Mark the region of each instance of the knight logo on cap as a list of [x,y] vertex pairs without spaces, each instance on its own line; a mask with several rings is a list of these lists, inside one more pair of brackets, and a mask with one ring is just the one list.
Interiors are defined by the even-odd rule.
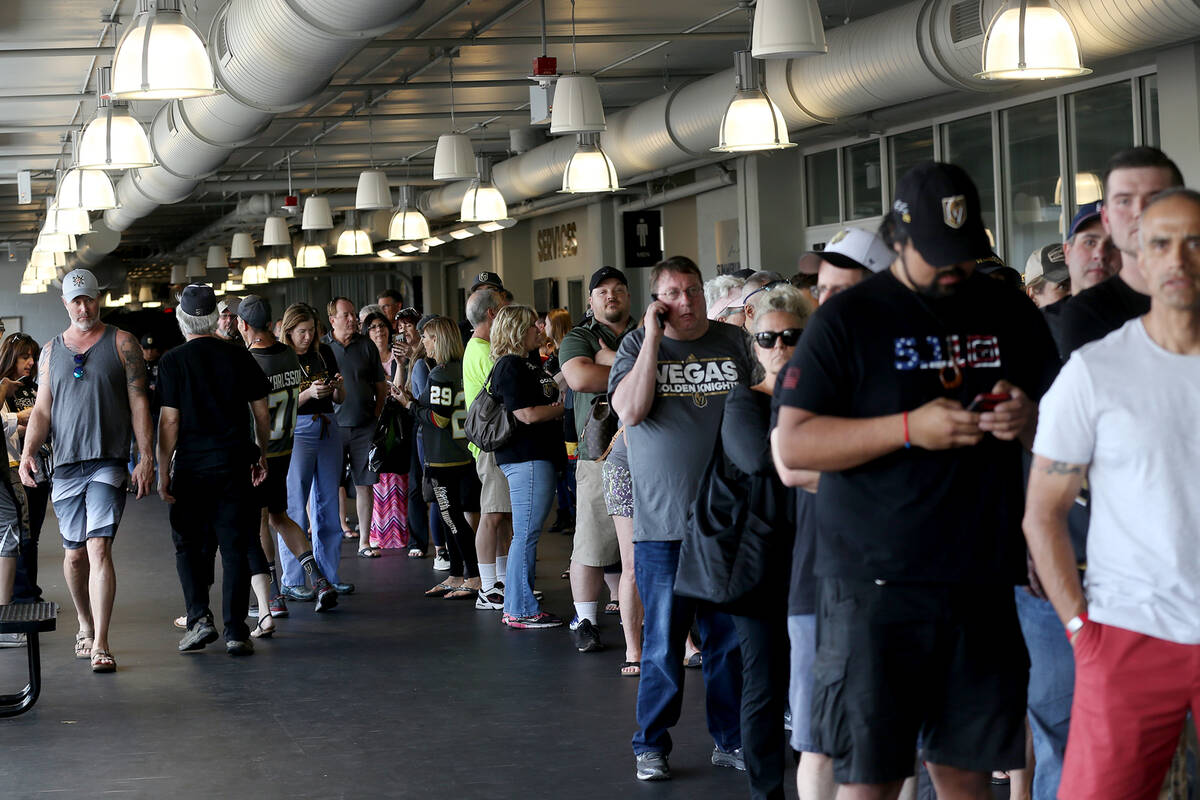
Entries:
[[909,204],[905,201],[900,199],[896,199],[893,204],[893,210],[900,215],[903,222],[907,224],[911,223],[912,221]]
[[487,272],[482,272],[477,275],[476,280],[478,282],[483,282],[489,280],[489,276]]
[[962,195],[956,195],[949,197],[943,197],[941,200],[943,211],[943,219],[946,225],[953,229],[959,229],[966,221],[967,213],[966,198]]
[[84,277],[80,274],[76,274],[72,276],[72,283],[74,287],[82,287],[84,284]]

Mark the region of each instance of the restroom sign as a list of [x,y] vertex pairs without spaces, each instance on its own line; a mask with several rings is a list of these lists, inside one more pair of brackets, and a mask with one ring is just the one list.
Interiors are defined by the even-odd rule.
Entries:
[[627,268],[652,267],[663,260],[662,227],[661,210],[644,210],[643,211],[625,212],[623,216],[623,225],[625,260],[623,265]]

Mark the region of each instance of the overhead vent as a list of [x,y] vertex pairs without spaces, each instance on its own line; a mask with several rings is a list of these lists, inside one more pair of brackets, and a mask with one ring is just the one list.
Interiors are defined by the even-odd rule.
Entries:
[[976,37],[982,36],[984,32],[981,15],[981,0],[964,0],[951,6],[950,11],[950,26],[952,42],[957,44]]

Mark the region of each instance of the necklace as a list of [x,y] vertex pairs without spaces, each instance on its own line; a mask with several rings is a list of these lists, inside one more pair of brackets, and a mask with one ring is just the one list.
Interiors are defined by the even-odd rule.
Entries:
[[959,365],[955,349],[951,343],[951,334],[947,333],[947,325],[930,306],[919,290],[915,288],[917,284],[912,278],[906,263],[901,258],[901,264],[905,272],[905,275],[912,287],[908,287],[917,303],[937,324],[942,331],[946,349],[945,363],[939,369],[938,375],[939,381],[945,390],[957,389],[962,386],[964,379],[963,371]]

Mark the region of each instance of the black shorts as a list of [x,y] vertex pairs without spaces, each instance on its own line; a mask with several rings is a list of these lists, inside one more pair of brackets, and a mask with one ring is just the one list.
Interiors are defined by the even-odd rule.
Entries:
[[260,508],[266,508],[270,514],[287,513],[288,508],[287,487],[287,478],[291,455],[267,457],[267,475],[264,481],[256,487],[257,497]]
[[480,513],[481,484],[472,462],[466,465],[450,467],[427,467],[425,474],[435,486],[442,486],[446,488],[451,504],[455,509],[464,513]]
[[1020,768],[1024,763],[1024,727],[1029,661],[1017,618],[1012,586],[919,584],[821,578],[818,593],[817,654],[813,669],[812,726],[817,749],[833,757],[835,780],[840,783],[882,783],[912,776],[918,747],[923,761],[979,772]]

